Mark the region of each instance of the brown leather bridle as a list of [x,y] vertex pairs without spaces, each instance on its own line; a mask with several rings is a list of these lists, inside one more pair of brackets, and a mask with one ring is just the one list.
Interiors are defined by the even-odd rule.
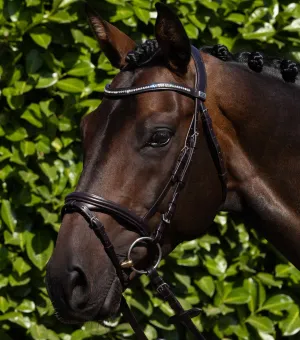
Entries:
[[[199,112],[203,128],[213,160],[218,172],[222,187],[222,197],[224,202],[226,197],[227,183],[225,167],[220,148],[213,130],[211,120],[204,103],[206,96],[205,92],[206,86],[206,75],[204,63],[198,50],[192,45],[192,56],[195,63],[196,73],[194,89],[177,84],[167,83],[157,83],[134,88],[125,88],[111,89],[109,85],[105,88],[104,95],[113,99],[153,91],[175,91],[195,99],[195,108],[193,117],[189,127],[184,146],[180,153],[171,176],[161,193],[149,211],[142,217],[116,203],[99,196],[82,192],[74,192],[68,195],[62,210],[62,215],[76,212],[82,215],[103,245],[106,252],[113,264],[124,288],[124,275],[123,268],[130,268],[139,273],[144,273],[148,275],[152,284],[160,296],[173,308],[175,315],[170,319],[170,323],[180,323],[187,327],[196,339],[205,340],[203,336],[192,322],[191,318],[199,314],[201,309],[195,308],[185,311],[168,286],[157,272],[156,268],[161,260],[161,252],[160,243],[164,234],[164,230],[169,226],[175,213],[176,203],[180,192],[184,185],[184,181],[192,159],[197,142]],[[127,260],[120,263],[118,257],[101,221],[95,216],[94,211],[108,214],[124,227],[133,230],[141,236],[130,247],[127,256]],[[154,246],[158,249],[158,258],[153,266],[144,270],[136,269],[131,259],[131,251],[137,244],[141,243]],[[148,231],[147,223],[152,216],[158,211],[158,207],[172,188],[173,194],[166,212],[161,215],[161,221],[151,236]],[[147,340],[146,336],[128,306],[124,297],[122,295],[121,310],[130,323],[139,340]]]

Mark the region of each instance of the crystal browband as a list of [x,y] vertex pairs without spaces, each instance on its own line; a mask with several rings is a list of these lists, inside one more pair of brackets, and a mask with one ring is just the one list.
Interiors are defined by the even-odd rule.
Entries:
[[206,93],[186,87],[183,86],[170,83],[152,83],[154,84],[137,87],[125,88],[119,88],[114,90],[110,89],[110,84],[106,85],[104,92],[105,95],[110,96],[124,96],[146,92],[153,91],[169,90],[179,92],[192,97],[194,98],[198,98],[203,101],[205,101],[206,97]]

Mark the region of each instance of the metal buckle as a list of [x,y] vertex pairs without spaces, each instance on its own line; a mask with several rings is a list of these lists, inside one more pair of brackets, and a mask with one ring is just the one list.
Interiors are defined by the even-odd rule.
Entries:
[[163,215],[162,213],[162,219],[166,224],[170,224],[171,222],[171,218],[169,218],[167,217],[168,213],[164,213]]
[[[131,253],[133,249],[136,245],[137,244],[143,241],[149,242],[153,243],[153,239],[150,237],[141,237],[139,238],[133,242],[128,251],[127,258],[127,260],[123,261],[120,265],[122,268],[122,265],[130,264],[130,268],[134,271],[140,274],[146,274],[148,273],[147,270],[141,270],[137,269],[133,266],[133,262],[131,258]],[[160,245],[157,243],[155,243],[156,246],[158,250],[158,258],[156,262],[152,267],[155,269],[157,268],[162,258],[162,251]]]

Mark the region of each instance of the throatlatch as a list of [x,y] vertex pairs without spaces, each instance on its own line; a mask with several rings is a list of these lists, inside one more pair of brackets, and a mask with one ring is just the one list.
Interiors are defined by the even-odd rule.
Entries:
[[[133,212],[117,204],[102,197],[82,192],[74,192],[67,196],[62,214],[77,212],[83,216],[91,228],[102,243],[106,252],[113,264],[124,288],[123,268],[130,268],[140,274],[147,274],[152,285],[161,298],[168,302],[176,314],[170,318],[170,323],[182,324],[194,335],[195,339],[206,340],[191,319],[200,314],[200,308],[195,308],[185,311],[171,290],[169,286],[158,273],[156,269],[161,259],[162,255],[160,244],[165,230],[170,224],[174,215],[177,201],[192,159],[197,142],[199,113],[204,131],[213,160],[218,172],[222,187],[223,202],[226,196],[226,173],[221,151],[212,127],[211,119],[203,102],[206,98],[206,75],[204,63],[198,50],[192,45],[192,55],[196,70],[195,85],[194,89],[177,84],[167,83],[158,83],[146,85],[141,87],[112,89],[108,84],[105,89],[104,95],[113,99],[153,91],[175,91],[195,99],[195,108],[193,117],[189,127],[184,146],[180,153],[171,177],[152,207],[143,217],[139,217]],[[120,263],[113,246],[100,220],[95,216],[94,211],[104,213],[111,216],[126,228],[133,230],[141,236],[129,247],[126,261]],[[151,246],[155,246],[157,250],[157,260],[153,266],[144,270],[136,269],[131,258],[131,253],[134,247],[141,242]],[[168,210],[161,215],[161,221],[152,235],[147,232],[147,222],[157,211],[159,206],[171,189],[173,192],[172,197],[168,205]],[[122,296],[121,305],[121,310],[131,325],[137,336],[138,340],[148,340],[127,304],[126,300]]]

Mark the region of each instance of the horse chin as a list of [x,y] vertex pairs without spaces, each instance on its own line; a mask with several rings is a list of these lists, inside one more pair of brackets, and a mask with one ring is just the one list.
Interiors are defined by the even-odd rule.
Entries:
[[100,321],[105,320],[105,319],[114,317],[118,312],[120,308],[120,306],[122,295],[122,286],[118,277],[116,277],[112,283],[110,288],[104,301],[97,315],[93,320],[96,321]]

